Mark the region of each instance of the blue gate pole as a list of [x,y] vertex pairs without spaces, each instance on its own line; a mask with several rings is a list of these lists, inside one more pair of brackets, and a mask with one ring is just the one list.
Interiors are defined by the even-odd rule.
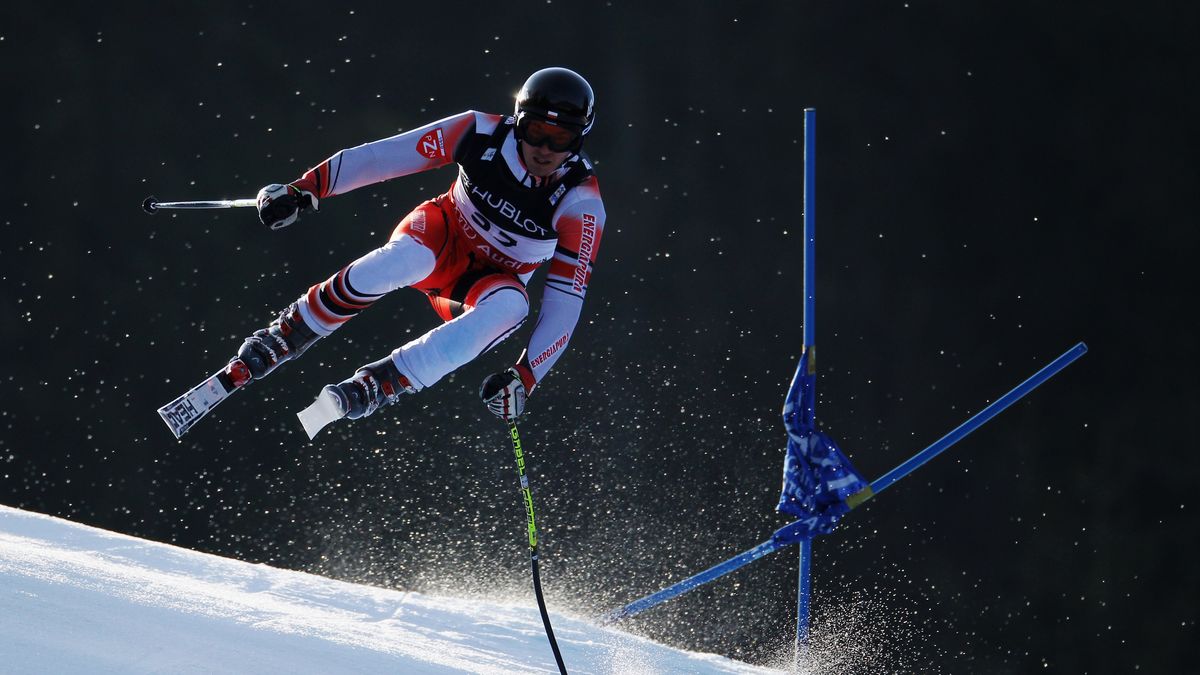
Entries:
[[[854,510],[897,481],[913,472],[963,438],[1082,356],[1088,351],[1087,344],[1080,342],[1022,383],[1002,396],[955,429],[902,464],[870,484],[868,488],[849,497],[846,503]],[[602,620],[605,624],[632,616],[699,586],[710,582],[789,545],[781,543],[781,534],[796,523],[792,523],[779,529],[772,538],[734,557],[658,592],[631,603],[604,616]],[[800,571],[801,578],[808,578],[808,572],[802,567]],[[806,589],[799,594],[806,600],[808,594]]]
[[815,345],[815,288],[816,284],[815,263],[815,109],[809,108],[804,110],[805,119],[804,123],[805,137],[804,152],[805,159],[803,204],[804,230],[804,317],[803,322],[804,344],[806,349],[812,349]]
[[[804,315],[803,324],[804,350],[808,355],[808,372],[815,375],[815,290],[816,286],[815,257],[815,108],[806,108],[804,112],[804,159],[803,223],[804,277],[803,297]],[[807,647],[809,628],[809,604],[811,585],[812,539],[799,542],[799,553],[795,658],[797,673]],[[808,403],[810,410],[801,412],[809,420],[815,420],[815,380]]]
[[807,658],[809,625],[809,604],[811,585],[811,575],[813,539],[805,539],[798,542],[799,556],[797,619],[797,636],[795,648],[795,672],[802,672],[801,665]]

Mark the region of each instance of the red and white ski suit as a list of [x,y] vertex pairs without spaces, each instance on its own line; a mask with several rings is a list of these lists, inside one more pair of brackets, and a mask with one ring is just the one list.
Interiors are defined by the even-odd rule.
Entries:
[[447,193],[419,205],[400,222],[385,245],[363,256],[308,291],[297,304],[306,324],[325,336],[390,291],[409,286],[425,292],[444,323],[392,352],[393,362],[417,390],[428,386],[502,341],[524,322],[530,308],[525,286],[535,270],[549,260],[538,321],[516,366],[527,391],[531,391],[565,350],[579,318],[605,222],[604,207],[590,161],[582,154],[573,156],[551,176],[539,179],[526,171],[513,130],[513,119],[502,116],[468,111],[398,135],[341,151],[307,172],[292,185],[315,194],[321,200],[390,179],[458,163],[459,175]]

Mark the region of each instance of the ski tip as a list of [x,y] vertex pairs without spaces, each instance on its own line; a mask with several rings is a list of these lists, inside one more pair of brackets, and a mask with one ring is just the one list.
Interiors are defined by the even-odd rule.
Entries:
[[189,425],[183,424],[177,424],[173,419],[174,416],[168,411],[169,406],[165,406],[156,410],[177,440],[187,431]]
[[323,389],[314,402],[296,414],[310,440],[314,439],[317,434],[326,426],[332,422],[342,418],[344,413],[336,395],[329,391]]

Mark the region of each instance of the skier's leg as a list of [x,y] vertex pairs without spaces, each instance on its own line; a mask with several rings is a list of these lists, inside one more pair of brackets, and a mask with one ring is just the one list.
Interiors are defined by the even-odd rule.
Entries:
[[446,213],[435,199],[416,207],[400,224],[389,242],[348,265],[325,281],[313,286],[265,329],[261,329],[245,340],[236,358],[245,363],[254,379],[261,379],[281,364],[300,355],[320,338],[328,335],[390,291],[420,282],[430,276],[439,262],[437,252],[444,250],[448,234]]
[[434,303],[440,309],[454,307],[455,316],[446,316],[448,321],[376,362],[362,367],[350,378],[336,385],[329,385],[323,389],[335,398],[344,416],[353,419],[369,415],[378,409],[396,402],[402,394],[415,392],[438,381],[444,376],[500,342],[523,323],[528,313],[529,303],[524,286],[515,275],[485,271],[466,275],[456,286],[458,291],[466,289],[461,301],[449,299],[446,304]]
[[514,275],[494,272],[482,275],[473,280],[464,278],[458,289],[466,287],[467,291],[460,301],[441,297],[434,305],[450,311],[447,322],[394,351],[392,357],[400,372],[405,375],[415,390],[430,386],[449,373],[492,348],[520,327],[528,316],[529,302],[524,286]]
[[413,237],[402,235],[353,262],[323,282],[313,286],[297,301],[298,311],[308,325],[320,336],[326,336],[388,293],[398,288],[410,286],[428,277],[434,269],[436,258],[432,251]]

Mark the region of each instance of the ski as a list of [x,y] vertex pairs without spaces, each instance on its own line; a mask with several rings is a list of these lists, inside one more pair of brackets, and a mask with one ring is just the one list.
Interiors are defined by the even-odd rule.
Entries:
[[320,392],[314,402],[296,414],[310,440],[311,440],[327,425],[345,416],[345,413],[337,396],[327,387]]
[[250,371],[241,360],[235,359],[222,369],[174,400],[158,409],[159,414],[177,439],[187,432],[191,427],[230,395],[251,381]]

